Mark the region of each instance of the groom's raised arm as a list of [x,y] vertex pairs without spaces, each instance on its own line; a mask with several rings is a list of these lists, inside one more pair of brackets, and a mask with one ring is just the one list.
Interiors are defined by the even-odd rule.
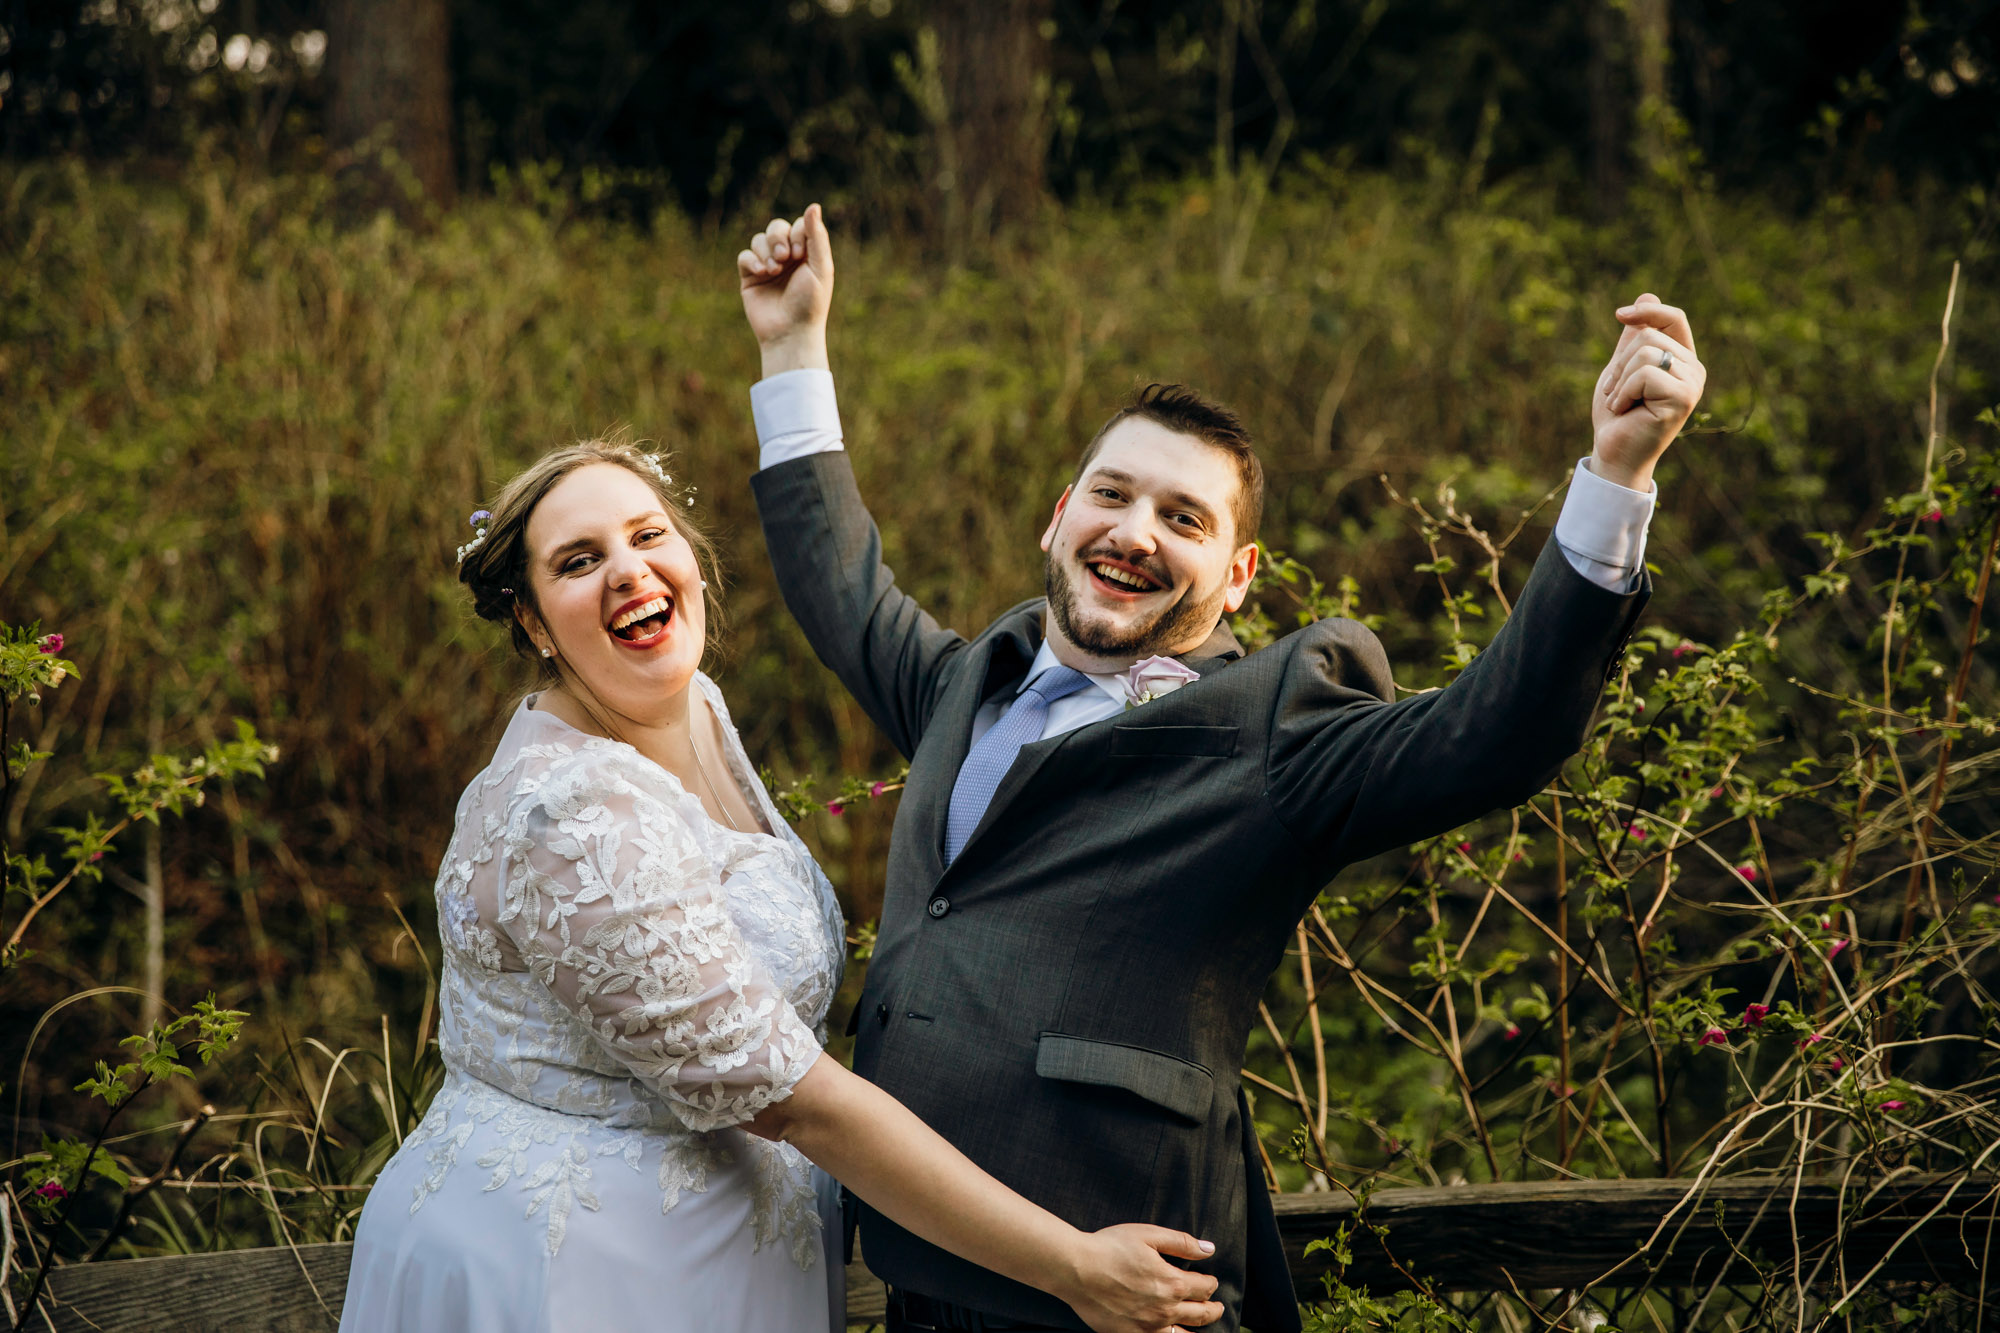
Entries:
[[899,588],[882,558],[880,535],[860,496],[844,449],[824,338],[834,278],[830,242],[817,204],[795,222],[775,221],[737,257],[746,316],[759,341],[765,377],[751,391],[760,449],[760,470],[752,480],[766,541],[782,595],[814,649],[906,757],[913,754],[964,639],[939,625]]
[[[1593,453],[1579,468],[1557,528],[1494,642],[1445,689],[1390,703],[1386,661],[1372,634],[1352,621],[1325,621],[1300,632],[1278,688],[1267,756],[1267,791],[1277,814],[1301,841],[1340,865],[1448,830],[1493,810],[1518,805],[1538,791],[1583,744],[1604,679],[1617,664],[1650,591],[1641,562],[1654,467],[1695,408],[1706,382],[1685,314],[1647,294],[1617,313],[1625,330],[1592,395]],[[1622,509],[1626,522],[1606,521]]]

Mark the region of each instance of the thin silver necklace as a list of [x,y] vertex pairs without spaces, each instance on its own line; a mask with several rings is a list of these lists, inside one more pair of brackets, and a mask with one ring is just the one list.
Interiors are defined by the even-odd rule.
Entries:
[[727,805],[722,799],[718,788],[708,770],[702,757],[695,733],[697,728],[695,720],[690,718],[690,743],[698,770],[708,788],[717,809],[721,812],[733,831],[746,832],[734,818]]

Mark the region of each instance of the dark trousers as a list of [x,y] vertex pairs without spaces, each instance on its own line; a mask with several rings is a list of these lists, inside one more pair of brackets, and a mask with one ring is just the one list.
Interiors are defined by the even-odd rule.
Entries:
[[989,1316],[965,1307],[912,1292],[891,1288],[888,1295],[886,1328],[888,1333],[976,1333],[1074,1333],[1070,1330],[1049,1325],[1024,1323],[997,1316]]

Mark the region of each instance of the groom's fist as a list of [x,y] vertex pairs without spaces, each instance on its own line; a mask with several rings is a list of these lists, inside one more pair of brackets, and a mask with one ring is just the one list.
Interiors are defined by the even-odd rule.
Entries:
[[1595,433],[1591,470],[1609,480],[1639,491],[1649,487],[1654,466],[1691,416],[1705,388],[1706,370],[1696,356],[1694,340],[1686,313],[1644,292],[1633,304],[1619,309],[1615,316],[1625,328],[1594,389],[1592,418]]
[[832,296],[834,269],[830,240],[819,204],[812,204],[798,220],[773,219],[737,257],[741,296],[748,321],[762,349],[765,376],[805,367],[826,368],[825,331]]

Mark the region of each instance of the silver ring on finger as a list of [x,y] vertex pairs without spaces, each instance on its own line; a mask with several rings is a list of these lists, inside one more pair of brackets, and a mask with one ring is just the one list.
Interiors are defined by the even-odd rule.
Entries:
[[1659,366],[1662,371],[1671,372],[1674,361],[1672,350],[1663,349]]

